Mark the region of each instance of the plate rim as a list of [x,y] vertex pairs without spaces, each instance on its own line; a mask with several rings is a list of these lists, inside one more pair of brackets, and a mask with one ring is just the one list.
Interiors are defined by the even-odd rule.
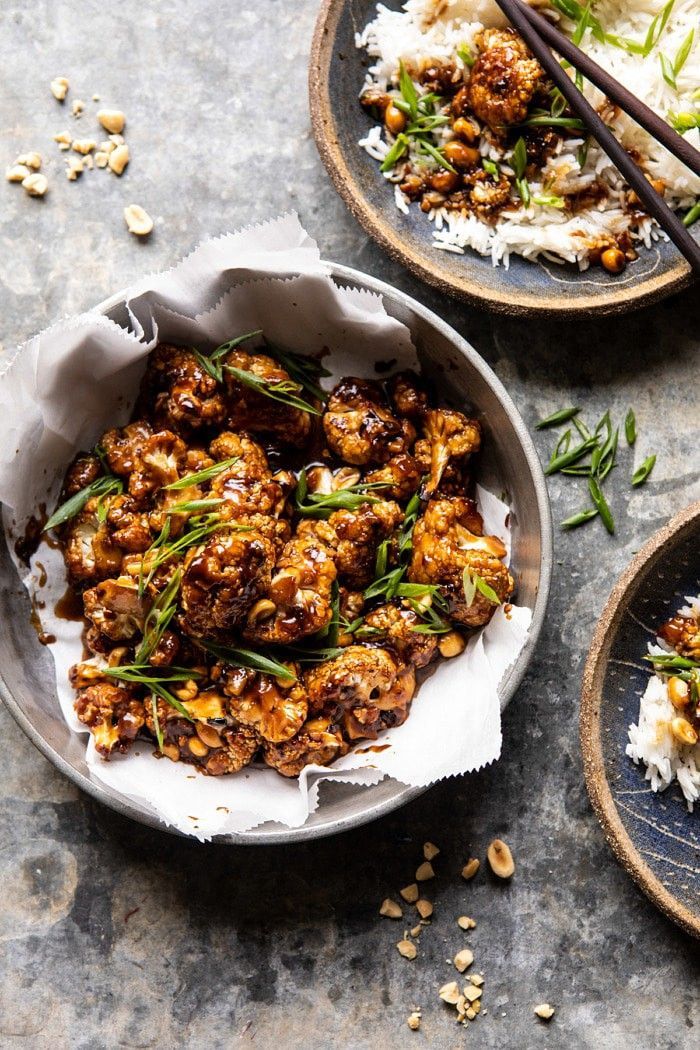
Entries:
[[596,625],[584,668],[582,683],[579,728],[585,783],[593,809],[615,858],[654,905],[690,935],[700,938],[700,911],[695,915],[665,887],[644,861],[621,820],[605,772],[601,735],[600,714],[603,680],[612,644],[612,636],[628,605],[627,598],[648,564],[658,556],[667,543],[685,529],[700,521],[700,501],[696,501],[674,516],[648,540],[618,578]]
[[[509,675],[505,697],[501,703],[501,710],[505,709],[517,690],[532,660],[546,615],[553,567],[553,530],[550,504],[544,473],[532,438],[518,409],[504,385],[486,361],[463,336],[438,314],[408,294],[380,279],[348,266],[323,260],[332,278],[341,284],[344,280],[357,283],[381,296],[388,295],[441,331],[486,379],[509,414],[531,471],[540,522],[541,552],[538,587],[528,637]],[[146,826],[197,842],[195,838],[167,825],[155,815],[137,807],[128,797],[111,795],[103,785],[73,768],[33,726],[11,693],[0,668],[0,698],[17,723],[37,749],[63,774],[81,790],[119,814]],[[329,837],[373,821],[401,807],[427,791],[429,787],[404,785],[394,796],[367,808],[362,813],[338,818],[322,827],[304,824],[295,828],[275,827],[268,831],[251,834],[256,828],[214,836],[208,841],[214,844],[255,846],[280,845]],[[124,299],[124,289],[115,293],[87,312],[104,314]]]
[[512,316],[565,317],[620,314],[636,310],[679,292],[694,282],[689,264],[679,255],[669,270],[626,289],[623,298],[616,288],[582,296],[573,303],[543,294],[538,298],[524,296],[516,291],[506,294],[490,289],[485,293],[478,279],[452,278],[426,255],[415,252],[404,243],[400,235],[367,201],[360,185],[353,177],[339,144],[329,89],[329,72],[339,19],[348,0],[322,0],[313,33],[308,70],[308,93],[312,131],[320,157],[338,193],[356,220],[393,260],[403,265],[416,277],[446,294],[491,311]]

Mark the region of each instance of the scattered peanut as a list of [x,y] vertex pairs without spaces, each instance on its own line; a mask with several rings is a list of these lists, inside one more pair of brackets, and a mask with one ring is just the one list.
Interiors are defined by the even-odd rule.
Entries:
[[69,181],[76,181],[79,176],[83,173],[84,167],[83,159],[77,158],[70,158],[69,165],[66,174]]
[[403,914],[402,910],[399,904],[387,897],[382,903],[379,910],[380,915],[393,919],[398,919],[402,918]]
[[56,77],[51,81],[50,86],[51,92],[56,99],[61,102],[65,100],[69,87],[69,81],[64,77]]
[[673,736],[681,745],[695,745],[698,741],[698,734],[694,727],[686,718],[681,717],[677,717],[671,720],[670,729]]
[[461,929],[466,930],[474,929],[476,926],[475,920],[467,916],[460,916],[457,920],[457,924]]
[[208,753],[208,747],[197,737],[189,737],[188,746],[191,753],[197,757],[205,757]]
[[108,166],[116,175],[121,175],[129,162],[129,147],[125,144],[118,145],[109,155]]
[[555,1010],[549,1003],[543,1003],[536,1006],[534,1010],[535,1015],[540,1018],[547,1021],[554,1015]]
[[467,863],[463,868],[461,873],[463,878],[466,880],[472,879],[476,874],[480,866],[479,860],[475,858],[470,858]]
[[495,875],[503,879],[507,879],[511,877],[515,870],[515,866],[511,852],[509,848],[505,842],[499,839],[494,839],[490,844],[487,851],[487,857],[490,866]]
[[102,109],[97,112],[97,119],[102,126],[108,133],[119,134],[123,131],[126,122],[124,113],[120,110]]
[[417,950],[414,944],[410,941],[404,939],[399,941],[396,946],[401,956],[410,960],[414,960],[417,956]]
[[99,168],[107,168],[109,156],[107,152],[99,151],[95,153],[94,161],[95,159],[95,165]]
[[409,903],[416,903],[419,898],[419,890],[417,884],[414,883],[400,890],[400,894],[405,901]]
[[442,986],[439,990],[438,995],[443,1001],[451,1005],[456,1005],[460,997],[460,992],[456,981],[451,981]]
[[109,134],[109,140],[116,146],[124,144],[125,140],[121,134]]
[[[672,676],[668,682],[668,696],[675,709],[683,709],[688,704],[690,696],[690,690],[688,682],[676,676]],[[21,163],[21,157],[17,160]]]
[[430,842],[426,842],[423,846],[423,852],[424,858],[428,861],[432,861],[432,859],[440,853],[440,849],[437,846]]
[[410,930],[410,933],[413,938],[417,938],[422,932],[423,928],[421,925],[417,925]]
[[100,143],[98,147],[99,150],[108,154],[112,152],[116,148],[116,144],[111,141],[112,140],[107,139]]
[[38,173],[32,173],[23,179],[22,186],[30,196],[41,197],[48,191],[48,181],[45,175]]
[[216,749],[222,747],[222,740],[215,728],[206,723],[200,722],[196,722],[196,732],[201,741],[209,748]]
[[471,984],[477,987],[482,987],[484,983],[484,979],[482,975],[476,974],[471,974],[469,978]]
[[412,1031],[417,1031],[420,1027],[421,1020],[421,1016],[419,1012],[414,1012],[409,1015],[407,1022],[408,1026]]
[[71,110],[72,114],[75,118],[80,118],[84,110],[85,106],[84,102],[79,99],[75,99],[72,104]]
[[10,182],[21,182],[31,174],[30,169],[23,164],[17,163],[6,169],[6,180]]
[[438,644],[439,651],[443,658],[452,658],[458,656],[464,651],[466,644],[465,640],[459,632],[455,631],[451,631],[442,635]]
[[458,952],[455,956],[453,961],[456,968],[461,974],[473,963],[474,957],[473,953],[470,949],[466,948]]
[[435,873],[430,861],[426,861],[419,865],[416,871],[415,876],[417,882],[427,881],[435,877]]
[[473,1003],[479,999],[483,993],[483,989],[469,982],[464,988],[463,993],[465,998],[471,1003]]
[[34,150],[18,157],[16,163],[19,164],[24,165],[29,168],[36,171],[41,168],[42,158],[40,154]]
[[61,150],[67,150],[71,148],[72,138],[69,132],[65,131],[53,136],[54,141],[58,143]]
[[94,150],[96,146],[96,142],[93,140],[83,139],[85,140],[73,140],[72,145],[73,150],[83,155],[87,155]]
[[428,919],[433,913],[433,904],[427,900],[423,899],[419,899],[416,903],[416,908],[422,919]]

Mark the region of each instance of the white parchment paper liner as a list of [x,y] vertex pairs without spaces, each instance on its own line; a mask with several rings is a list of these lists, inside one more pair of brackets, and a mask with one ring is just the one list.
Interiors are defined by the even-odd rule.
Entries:
[[[330,350],[323,362],[336,378],[344,373],[375,378],[374,362],[393,360],[397,369],[418,365],[408,329],[385,313],[380,296],[335,286],[329,277],[316,245],[293,214],[204,243],[170,271],[145,278],[123,294],[106,317],[92,311],[61,322],[30,340],[16,355],[0,380],[0,497],[9,550],[41,504],[53,509],[67,464],[78,449],[91,447],[107,427],[127,421],[148,353],[159,340],[218,344],[238,332],[262,328],[271,340],[302,354]],[[427,785],[442,778],[477,769],[500,756],[501,738],[498,683],[524,646],[532,611],[513,606],[507,615],[499,608],[489,626],[473,637],[461,657],[439,663],[420,688],[406,724],[383,734],[379,743],[390,745],[379,753],[367,750],[367,741],[328,769],[309,766],[297,780],[288,780],[260,765],[233,776],[208,779],[184,764],[154,759],[149,744],[139,741],[128,754],[103,761],[87,739],[87,760],[91,776],[154,811],[162,821],[202,840],[217,834],[243,831],[268,820],[300,826],[319,805],[319,785],[325,778],[370,785],[389,775],[409,785]],[[67,585],[61,554],[42,542],[29,572],[15,561],[26,587],[42,603],[42,628],[57,638],[50,648],[54,658],[59,701],[66,721],[78,733],[86,730],[76,719],[66,671],[81,656],[80,624],[56,618],[52,610]],[[500,536],[509,547],[506,505],[480,488],[478,497],[487,532]]]

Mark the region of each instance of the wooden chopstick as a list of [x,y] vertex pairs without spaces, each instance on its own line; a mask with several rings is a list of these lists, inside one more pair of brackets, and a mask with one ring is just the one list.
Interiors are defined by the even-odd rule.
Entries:
[[566,59],[613,102],[623,110],[638,124],[645,129],[660,143],[700,177],[700,152],[688,141],[680,135],[662,118],[615,79],[587,55],[550,22],[528,5],[520,4],[522,12],[548,44]]
[[590,132],[635,192],[649,214],[654,217],[689,263],[696,274],[700,274],[700,248],[681,221],[653,188],[642,172],[575,85],[550,50],[547,44],[525,14],[520,0],[496,0],[497,4],[527,44],[530,49]]

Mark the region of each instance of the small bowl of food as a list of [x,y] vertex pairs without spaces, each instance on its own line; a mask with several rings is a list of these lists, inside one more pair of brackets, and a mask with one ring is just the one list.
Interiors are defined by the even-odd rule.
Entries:
[[[310,105],[314,132],[322,160],[349,209],[379,244],[420,278],[455,296],[507,313],[607,313],[639,306],[681,289],[692,281],[690,267],[643,209],[640,202],[492,0],[439,3],[434,0],[409,0],[378,4],[375,0],[325,0],[318,18],[310,65]],[[593,14],[583,4],[554,2],[537,5],[593,59],[698,146],[697,56],[690,45],[697,15],[692,0],[656,9],[644,2],[602,5]],[[590,85],[583,83],[583,92],[664,198],[698,236],[700,179]]]
[[[542,472],[524,425],[500,382],[471,347],[428,309],[375,279],[333,264],[323,286],[357,291],[356,306],[376,295],[418,356],[410,372],[390,360],[370,360],[361,338],[351,341],[350,367],[326,375],[335,348],[302,356],[256,328],[217,344],[193,321],[188,343],[158,342],[141,365],[137,396],[108,413],[89,447],[79,441],[65,461],[61,491],[19,544],[47,536],[31,567],[41,576],[33,610],[43,625],[43,638],[27,631],[31,610],[6,552],[2,557],[9,628],[3,638],[2,695],[22,727],[48,757],[86,791],[132,818],[156,825],[160,819],[184,830],[169,810],[195,792],[223,811],[225,783],[240,785],[239,809],[262,787],[289,807],[308,771],[334,771],[352,783],[323,783],[322,805],[297,827],[271,821],[220,837],[229,842],[280,842],[329,834],[386,813],[423,789],[380,774],[387,734],[409,726],[417,710],[424,718],[441,669],[500,617],[501,636],[516,627],[521,610],[527,614],[512,666],[504,665],[495,707],[510,700],[530,658],[544,615],[551,563],[549,510]],[[123,294],[97,309],[112,320],[124,314]],[[56,579],[69,587],[48,610]],[[341,765],[352,755],[364,755],[362,770]],[[55,669],[42,643],[54,644]],[[193,815],[192,833],[207,837]]]

